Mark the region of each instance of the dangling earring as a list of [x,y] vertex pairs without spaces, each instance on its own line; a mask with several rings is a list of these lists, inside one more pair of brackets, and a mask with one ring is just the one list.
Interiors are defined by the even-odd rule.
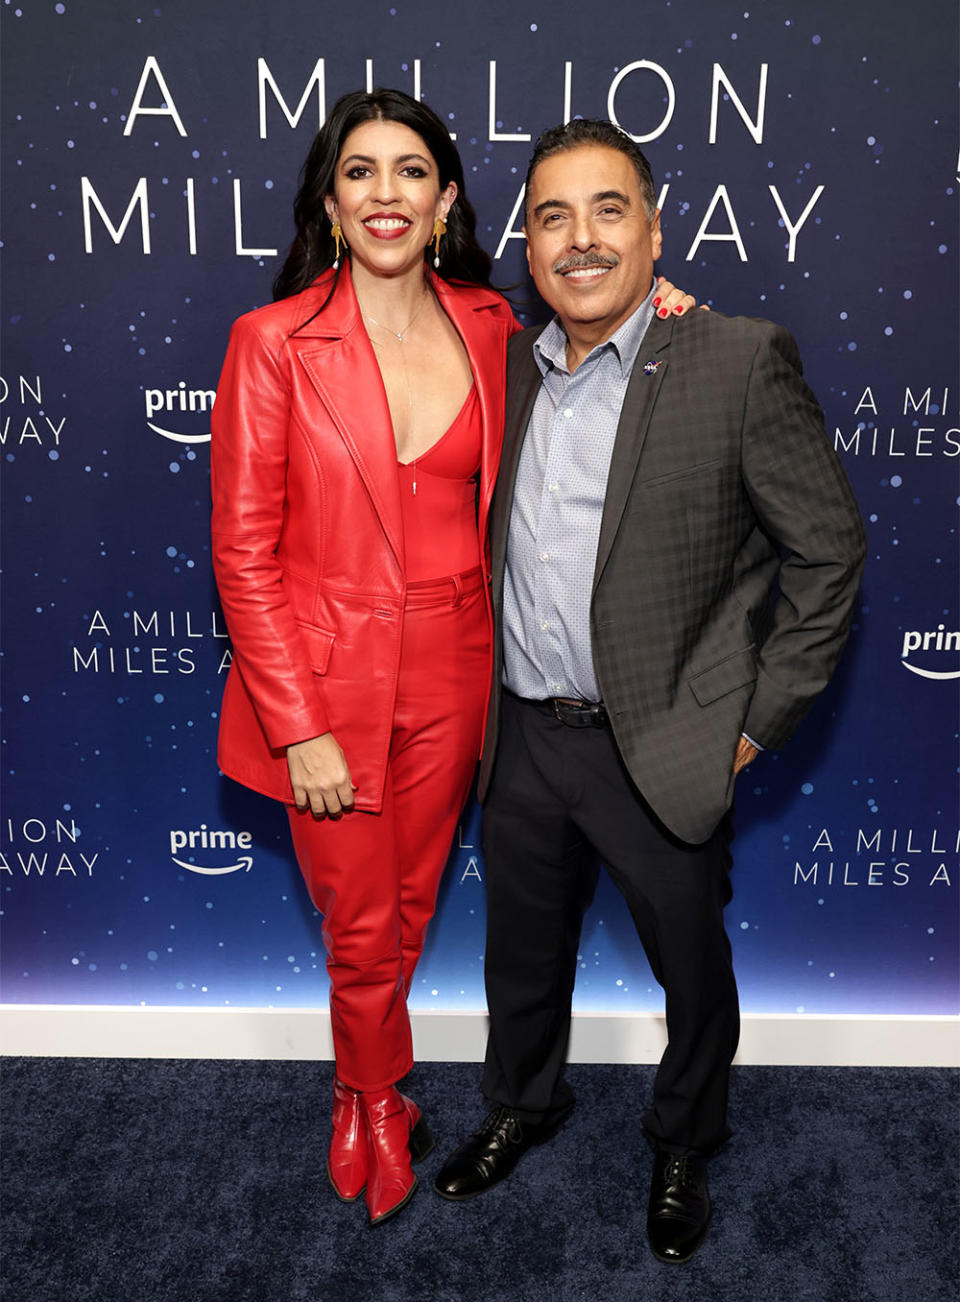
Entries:
[[431,241],[434,246],[434,253],[433,264],[435,269],[439,269],[440,265],[440,245],[442,237],[446,234],[446,222],[442,216],[438,216],[435,220]]
[[334,270],[339,269],[340,255],[340,247],[341,241],[346,249],[346,244],[339,219],[335,219],[332,224],[331,233],[335,241],[335,259],[333,265]]

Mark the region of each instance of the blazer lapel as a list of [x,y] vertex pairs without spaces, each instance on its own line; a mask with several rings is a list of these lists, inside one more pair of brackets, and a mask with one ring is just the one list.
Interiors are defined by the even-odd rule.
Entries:
[[491,538],[491,555],[494,598],[497,603],[504,575],[508,531],[517,471],[525,434],[541,383],[542,377],[533,353],[533,344],[541,332],[525,335],[526,346],[518,361],[509,369],[506,397],[506,413],[503,450],[493,503],[490,528]]
[[302,342],[295,350],[312,384],[346,444],[373,503],[385,534],[401,568],[404,562],[401,509],[395,438],[386,393],[374,352],[363,326],[349,273],[344,272],[328,306],[298,334]]
[[485,536],[487,519],[503,440],[503,407],[505,350],[508,325],[506,320],[493,314],[488,303],[471,301],[470,292],[454,288],[431,273],[432,284],[442,306],[464,343],[480,401],[483,428],[479,501],[479,530],[481,538]]
[[[608,478],[594,573],[593,590],[595,592],[615,540],[632,485],[653,412],[669,362],[662,355],[670,345],[674,322],[672,318],[663,322],[654,317],[638,352],[626,392],[617,429]],[[656,366],[652,373],[647,373],[644,363],[656,356]]]

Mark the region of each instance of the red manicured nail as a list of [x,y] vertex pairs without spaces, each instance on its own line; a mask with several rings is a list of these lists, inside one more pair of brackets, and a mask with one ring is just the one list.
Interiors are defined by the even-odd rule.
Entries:
[[660,318],[665,318],[670,314],[666,308],[661,308],[657,314]]
[[655,308],[660,306],[662,299],[658,296],[653,299],[653,305]]
[[673,309],[675,314],[681,314],[684,310],[682,306],[678,306]]

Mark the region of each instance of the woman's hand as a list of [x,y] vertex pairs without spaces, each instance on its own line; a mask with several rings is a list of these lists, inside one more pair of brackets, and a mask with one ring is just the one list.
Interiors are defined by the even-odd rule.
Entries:
[[353,786],[349,769],[341,748],[330,731],[322,735],[287,746],[287,758],[290,777],[297,808],[302,810],[309,807],[316,818],[337,817],[354,807]]
[[[697,306],[695,298],[674,287],[672,283],[662,277],[657,277],[657,286],[653,301],[653,306],[657,315],[663,319],[671,315],[682,316],[689,310]],[[703,310],[710,310],[706,305],[702,305]]]

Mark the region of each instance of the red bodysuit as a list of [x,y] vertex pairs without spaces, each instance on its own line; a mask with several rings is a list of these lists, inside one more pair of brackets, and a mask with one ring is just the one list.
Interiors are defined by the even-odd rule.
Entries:
[[448,429],[426,452],[410,463],[398,462],[401,493],[406,576],[408,584],[472,570],[480,562],[476,518],[476,477],[479,471],[481,428],[479,401],[476,386],[472,385],[461,409]]

